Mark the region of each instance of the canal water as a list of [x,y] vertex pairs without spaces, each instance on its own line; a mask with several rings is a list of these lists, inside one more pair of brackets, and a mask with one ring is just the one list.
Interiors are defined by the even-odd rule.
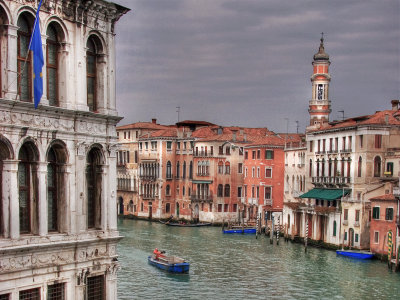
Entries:
[[[219,227],[184,228],[170,227],[159,223],[126,219],[119,219],[119,232],[124,238],[120,243],[118,249],[121,268],[118,274],[118,299],[289,299],[400,299],[400,274],[388,270],[387,265],[377,260],[369,261],[359,261],[337,256],[334,251],[309,247],[306,254],[303,245],[292,243],[285,243],[283,239],[276,246],[276,240],[272,246],[268,237],[262,236],[256,239],[254,235],[224,235]],[[186,275],[169,274],[148,264],[147,257],[156,247],[174,255],[187,259],[190,263],[190,272]]]

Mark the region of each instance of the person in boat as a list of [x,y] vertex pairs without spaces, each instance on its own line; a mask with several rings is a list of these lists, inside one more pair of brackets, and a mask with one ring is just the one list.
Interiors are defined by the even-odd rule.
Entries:
[[157,260],[161,257],[165,257],[164,253],[166,252],[164,251],[159,251],[158,248],[154,248],[156,249],[153,251],[154,256],[155,254],[155,259],[157,259]]

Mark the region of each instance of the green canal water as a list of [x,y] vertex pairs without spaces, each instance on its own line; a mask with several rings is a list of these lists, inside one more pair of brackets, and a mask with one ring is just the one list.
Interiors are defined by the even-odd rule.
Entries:
[[[254,235],[223,235],[220,227],[184,228],[169,227],[159,223],[124,219],[119,219],[119,232],[124,238],[118,246],[119,260],[122,268],[118,274],[118,299],[400,299],[400,274],[388,270],[387,265],[377,260],[369,261],[359,261],[337,256],[336,252],[310,247],[305,254],[303,245],[292,243],[286,243],[281,239],[279,245],[271,245],[268,237],[262,236],[256,239]],[[156,247],[186,259],[191,263],[189,275],[168,274],[148,264],[147,257]]]

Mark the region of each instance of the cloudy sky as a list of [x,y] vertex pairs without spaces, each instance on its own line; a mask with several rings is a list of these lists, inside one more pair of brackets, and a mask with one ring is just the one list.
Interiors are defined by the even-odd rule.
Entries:
[[116,51],[117,59],[117,105],[119,114],[125,118],[120,124],[157,119],[160,124],[173,124],[179,119],[176,107],[180,106],[180,120],[203,120],[226,126],[266,127],[279,132],[285,132],[288,118],[289,132],[296,132],[296,121],[299,121],[299,131],[303,131],[309,120],[307,108],[311,95],[312,58],[319,46],[320,33],[324,32],[326,52],[330,55],[331,68],[330,98],[332,102],[331,120],[342,118],[343,109],[347,118],[390,108],[390,99],[400,99],[400,9],[398,0],[346,0],[340,1],[296,0],[112,0],[132,10],[117,23]]

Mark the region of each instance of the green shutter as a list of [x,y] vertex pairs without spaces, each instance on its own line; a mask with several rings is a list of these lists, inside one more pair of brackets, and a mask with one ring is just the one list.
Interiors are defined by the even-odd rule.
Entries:
[[381,208],[377,207],[373,207],[373,219],[378,219],[380,218],[379,213],[380,215],[379,209]]
[[334,221],[333,224],[333,236],[336,236],[336,221]]

